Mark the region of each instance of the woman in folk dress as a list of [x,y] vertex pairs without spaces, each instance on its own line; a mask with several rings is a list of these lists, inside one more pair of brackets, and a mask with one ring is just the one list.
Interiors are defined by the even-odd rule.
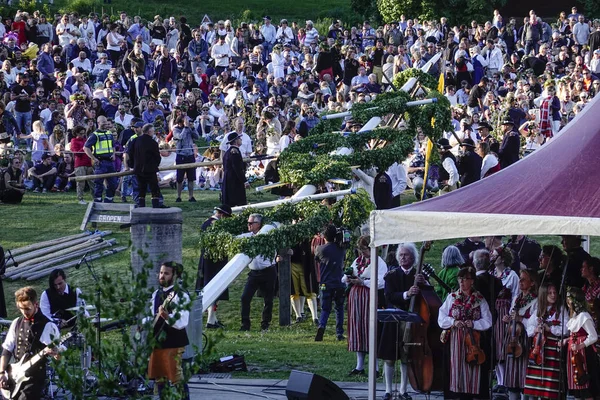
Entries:
[[370,236],[361,236],[357,242],[357,247],[359,255],[352,264],[353,276],[344,275],[342,279],[343,283],[351,285],[348,297],[348,350],[357,354],[357,363],[355,368],[350,373],[350,375],[365,375],[364,366],[364,360],[368,351],[369,315],[369,295],[371,284],[376,284],[379,290],[384,288],[384,277],[387,271],[387,265],[381,257],[378,257],[378,273],[377,278],[374,282],[371,275],[371,257],[369,245],[370,241]]
[[492,324],[492,316],[488,304],[481,294],[473,288],[475,277],[475,271],[471,266],[460,270],[458,274],[459,290],[449,294],[439,311],[438,324],[443,329],[450,330],[450,350],[451,354],[450,369],[450,391],[458,394],[461,399],[479,397],[480,378],[482,373],[488,373],[482,370],[479,364],[469,364],[466,360],[467,349],[465,345],[465,339],[471,329],[479,331],[484,331],[490,328]]

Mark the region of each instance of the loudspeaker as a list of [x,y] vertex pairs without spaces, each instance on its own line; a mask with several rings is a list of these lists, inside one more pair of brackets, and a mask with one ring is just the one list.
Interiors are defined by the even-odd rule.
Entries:
[[286,395],[288,400],[349,400],[349,397],[335,384],[331,381],[319,375],[296,370],[292,370],[288,382],[286,389]]

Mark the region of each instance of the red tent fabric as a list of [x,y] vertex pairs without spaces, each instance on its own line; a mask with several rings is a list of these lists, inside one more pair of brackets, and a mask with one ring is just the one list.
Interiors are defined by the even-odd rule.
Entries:
[[[490,234],[581,234],[596,235],[600,233],[600,194],[600,96],[596,96],[571,123],[566,126],[555,139],[513,165],[487,178],[445,195],[391,210],[375,211],[371,214],[371,228],[372,244],[396,243],[403,241],[475,236],[484,231]],[[430,230],[429,238],[424,231],[424,227]],[[487,223],[486,229],[480,226]]]

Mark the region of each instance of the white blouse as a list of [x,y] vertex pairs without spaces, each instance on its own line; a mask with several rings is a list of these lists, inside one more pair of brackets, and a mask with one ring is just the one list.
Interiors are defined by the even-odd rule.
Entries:
[[[450,314],[450,310],[454,302],[453,294],[458,292],[449,293],[439,310],[438,319],[438,325],[443,329],[448,329],[452,327],[456,319],[449,315]],[[479,303],[481,314],[481,318],[473,322],[473,329],[480,331],[484,331],[488,329],[492,326],[492,316],[487,302],[483,297]]]
[[[383,289],[385,285],[384,277],[388,270],[387,265],[384,260],[380,257],[378,257],[378,268],[377,285],[378,289]],[[369,264],[362,273],[361,277],[364,281],[364,286],[371,288],[371,264]],[[355,259],[351,267],[352,267],[355,276],[358,276],[357,259]],[[343,283],[348,283],[348,277],[345,275],[343,275],[342,280]]]

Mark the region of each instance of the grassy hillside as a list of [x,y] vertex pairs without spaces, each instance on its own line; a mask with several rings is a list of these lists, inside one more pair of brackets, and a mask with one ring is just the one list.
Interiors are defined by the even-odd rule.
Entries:
[[138,0],[113,0],[112,4],[104,4],[100,1],[86,0],[55,0],[55,7],[71,6],[77,9],[89,7],[98,12],[117,12],[124,9],[131,15],[139,15],[150,20],[157,14],[163,16],[186,16],[191,23],[199,23],[206,13],[214,21],[221,19],[229,19],[242,20],[248,22],[260,20],[263,16],[268,15],[272,17],[274,23],[282,18],[286,18],[291,21],[300,21],[303,26],[305,19],[334,18],[354,17],[350,12],[350,0],[339,1],[333,0],[307,0],[300,2],[289,0],[266,1],[262,0],[230,0],[222,2],[207,2],[195,0],[188,1],[182,0],[162,1],[152,0],[148,1]]

